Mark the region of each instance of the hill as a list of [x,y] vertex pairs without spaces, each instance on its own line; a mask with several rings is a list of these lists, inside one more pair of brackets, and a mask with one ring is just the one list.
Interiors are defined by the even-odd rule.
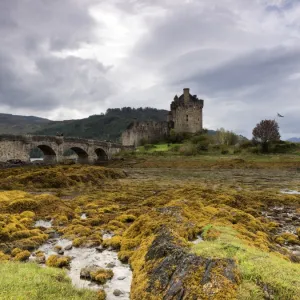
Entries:
[[0,114],[0,134],[26,134],[33,133],[52,122],[50,120],[33,116],[26,116],[7,114]]
[[36,134],[47,135],[55,135],[59,132],[64,134],[66,136],[72,136],[105,140],[118,141],[122,133],[133,120],[144,121],[150,120],[157,121],[163,121],[167,120],[167,110],[160,110],[153,108],[136,108],[124,107],[122,108],[108,109],[105,114],[98,115],[94,115],[84,119],[76,120],[58,121],[52,122],[35,131]]

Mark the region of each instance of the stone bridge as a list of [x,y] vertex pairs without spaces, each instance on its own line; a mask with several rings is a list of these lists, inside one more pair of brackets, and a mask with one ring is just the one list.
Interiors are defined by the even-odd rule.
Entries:
[[0,135],[0,161],[5,162],[11,159],[19,159],[26,162],[30,161],[30,153],[33,149],[38,148],[44,153],[44,162],[50,163],[54,163],[63,161],[65,152],[70,149],[74,151],[78,156],[77,163],[92,163],[99,162],[111,159],[112,155],[118,153],[123,147],[119,144],[99,141],[97,140],[76,138],[59,136],[45,136],[23,135]]

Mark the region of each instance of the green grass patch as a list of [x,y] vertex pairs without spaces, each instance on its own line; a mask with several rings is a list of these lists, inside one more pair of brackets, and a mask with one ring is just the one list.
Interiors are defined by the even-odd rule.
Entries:
[[166,152],[172,150],[172,148],[177,147],[175,146],[180,146],[183,144],[170,144],[164,143],[166,144],[148,144],[150,145],[141,146],[137,148],[138,152],[142,153],[147,152],[145,153],[162,152]]
[[274,292],[275,299],[299,299],[300,291],[300,265],[292,263],[282,257],[278,254],[268,252],[264,252],[254,247],[248,245],[242,240],[238,236],[237,232],[233,229],[229,227],[221,227],[217,226],[214,228],[220,232],[220,236],[215,241],[205,241],[194,246],[192,249],[196,254],[206,257],[225,258],[232,258],[236,260],[242,276],[243,282],[240,288],[238,299],[261,299],[262,292],[261,287],[265,285]]
[[51,268],[44,268],[32,263],[20,263],[4,262],[0,264],[1,281],[0,279],[0,299],[13,300],[17,299],[20,300],[58,300],[73,299],[71,300],[82,299],[97,299],[97,293],[95,292],[83,289],[80,290],[73,287],[69,278],[63,270]]

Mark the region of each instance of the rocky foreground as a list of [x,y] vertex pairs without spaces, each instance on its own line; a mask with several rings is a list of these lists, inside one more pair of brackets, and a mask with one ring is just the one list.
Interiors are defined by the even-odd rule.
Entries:
[[[81,296],[82,299],[92,299],[91,296],[100,299],[169,299],[296,299],[300,293],[300,267],[297,249],[300,245],[299,230],[300,195],[286,193],[273,189],[261,191],[225,183],[218,185],[199,183],[198,178],[186,181],[163,176],[160,181],[127,177],[122,170],[97,167],[67,166],[57,166],[23,171],[15,169],[1,173],[0,213],[0,269],[8,264],[31,260],[48,265],[40,271],[46,273],[49,267],[65,268],[74,284],[84,281],[83,287],[90,289],[90,296]],[[115,287],[111,283],[124,281],[130,286],[130,297],[125,286]],[[119,274],[118,269],[121,265],[132,270],[132,282],[130,273]],[[114,253],[105,264],[103,253]],[[78,260],[85,261],[85,265],[78,265]],[[43,299],[53,299],[45,295]]]

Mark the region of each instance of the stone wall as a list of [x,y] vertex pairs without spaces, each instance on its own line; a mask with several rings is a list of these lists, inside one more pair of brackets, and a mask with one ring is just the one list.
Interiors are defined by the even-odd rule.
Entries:
[[99,161],[111,159],[112,155],[117,153],[122,149],[122,145],[94,140],[71,138],[44,136],[33,136],[27,135],[23,136],[3,135],[0,138],[0,162],[5,162],[12,159],[19,159],[23,161],[30,161],[30,153],[33,148],[38,148],[44,153],[44,162],[52,162],[54,163],[64,161],[64,153],[71,148],[78,156],[78,162],[83,163],[93,163]]
[[129,125],[127,130],[123,132],[122,137],[122,146],[139,146],[143,140],[149,143],[153,143],[166,138],[169,133],[169,127],[168,122],[156,122],[152,121],[146,122],[136,122],[136,121]]
[[122,145],[127,146],[139,146],[144,138],[149,144],[159,140],[165,139],[169,134],[171,128],[174,128],[175,132],[180,133],[186,132],[189,133],[196,133],[202,131],[203,127],[203,119],[202,112],[204,104],[203,100],[198,99],[196,95],[191,95],[189,89],[185,88],[182,95],[180,97],[176,96],[171,104],[171,109],[168,115],[167,122],[133,122],[129,127],[122,135]]
[[[173,121],[174,127],[175,132],[179,132],[177,133],[184,132],[195,133],[201,131],[203,128],[203,123],[202,112],[203,104],[200,103],[195,101],[196,102],[189,102],[188,104],[182,103],[182,105],[177,105],[176,107],[172,108],[171,113],[172,116],[171,121]],[[200,101],[202,100],[197,100]]]

